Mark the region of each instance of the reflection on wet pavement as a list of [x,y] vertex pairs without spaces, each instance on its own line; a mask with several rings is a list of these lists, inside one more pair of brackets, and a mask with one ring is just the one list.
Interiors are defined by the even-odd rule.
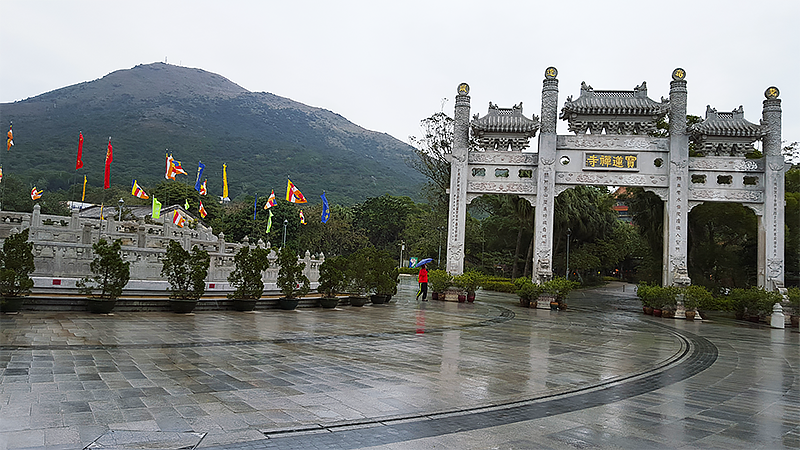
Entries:
[[198,448],[435,448],[560,448],[589,447],[654,448],[695,448],[792,447],[800,444],[799,334],[791,329],[777,330],[721,319],[703,323],[643,316],[631,285],[613,283],[601,289],[574,292],[567,312],[521,308],[513,295],[481,292],[475,304],[414,300],[416,284],[406,277],[390,305],[262,311],[251,313],[221,311],[182,315],[167,313],[117,313],[110,317],[78,313],[27,313],[0,317],[0,448],[77,448],[120,431],[141,431],[157,441],[159,433],[201,433]]

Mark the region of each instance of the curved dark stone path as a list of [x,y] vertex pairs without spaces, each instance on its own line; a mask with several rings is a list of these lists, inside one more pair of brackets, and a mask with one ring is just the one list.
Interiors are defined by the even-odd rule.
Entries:
[[193,316],[156,313],[122,313],[111,316],[80,314],[27,313],[0,318],[0,448],[139,448],[147,443],[153,448],[625,448],[792,448],[800,444],[800,396],[798,392],[800,333],[720,320],[700,323],[642,316],[631,285],[613,284],[598,290],[576,292],[565,313],[519,308],[513,296],[482,292],[476,304],[413,301],[413,284],[406,278],[393,304],[321,310],[199,313]]

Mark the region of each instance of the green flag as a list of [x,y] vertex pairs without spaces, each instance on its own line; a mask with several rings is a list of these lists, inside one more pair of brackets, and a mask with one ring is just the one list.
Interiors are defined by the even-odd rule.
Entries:
[[271,210],[269,213],[269,214],[267,226],[266,231],[266,233],[269,233],[271,229],[272,224],[272,220],[273,214]]
[[190,206],[188,202],[188,199],[186,199],[185,202],[185,210],[187,210],[187,212],[190,208]]
[[151,215],[152,219],[156,219],[160,218],[160,213],[162,204],[154,197],[153,198],[152,211]]

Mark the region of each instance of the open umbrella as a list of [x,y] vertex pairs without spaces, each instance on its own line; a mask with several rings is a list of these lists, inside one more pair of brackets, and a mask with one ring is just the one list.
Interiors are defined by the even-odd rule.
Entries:
[[420,267],[425,264],[429,263],[433,261],[433,258],[426,258],[417,262],[413,267],[414,268],[416,268]]

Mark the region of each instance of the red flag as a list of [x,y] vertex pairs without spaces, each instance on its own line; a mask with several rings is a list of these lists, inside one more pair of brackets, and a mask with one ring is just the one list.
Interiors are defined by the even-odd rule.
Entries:
[[83,167],[82,156],[83,139],[82,132],[80,132],[79,137],[78,145],[78,149],[76,165],[76,170],[77,170]]
[[110,165],[113,160],[113,152],[112,148],[111,137],[109,137],[108,145],[105,163],[104,185],[104,189],[110,188]]

